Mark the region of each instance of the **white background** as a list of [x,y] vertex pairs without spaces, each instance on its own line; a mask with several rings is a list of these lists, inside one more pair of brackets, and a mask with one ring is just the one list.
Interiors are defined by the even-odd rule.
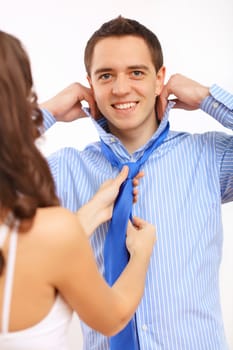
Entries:
[[[0,0],[0,29],[5,30],[19,37],[23,42],[31,60],[35,84],[40,101],[44,101],[73,81],[78,81],[87,85],[83,61],[83,53],[86,42],[92,33],[104,22],[120,14],[140,21],[157,34],[163,47],[165,64],[167,68],[167,78],[174,73],[179,72],[206,85],[216,83],[233,93],[233,0],[175,0],[147,0],[141,1],[119,0],[82,1],[68,0],[42,0],[38,1],[28,0]],[[224,244],[220,278],[221,297],[225,328],[230,349],[233,349],[233,224],[232,220],[233,204],[223,205]],[[49,131],[42,147],[43,151],[48,154],[60,147],[70,144],[81,148],[88,141],[97,137],[90,124],[83,120],[67,125],[62,133],[62,124],[57,125]],[[195,132],[202,132],[208,130],[222,130],[228,132],[201,111],[189,112],[182,112],[173,111],[171,117],[171,128]],[[82,341],[78,322],[76,318],[72,325],[70,333],[70,349],[80,349]]]

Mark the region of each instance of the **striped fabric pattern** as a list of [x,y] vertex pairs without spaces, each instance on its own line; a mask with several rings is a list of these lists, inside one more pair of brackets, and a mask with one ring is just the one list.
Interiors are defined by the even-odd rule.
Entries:
[[[219,284],[219,269],[223,237],[221,217],[221,204],[233,200],[233,136],[222,132],[209,132],[198,134],[170,131],[164,142],[151,156],[143,167],[146,176],[140,181],[140,194],[137,202],[133,208],[133,214],[143,218],[156,225],[157,239],[148,272],[144,296],[136,312],[137,331],[141,350],[227,350],[220,305]],[[95,193],[102,182],[117,174],[117,170],[110,165],[101,153],[99,141],[89,145],[82,151],[71,148],[62,149],[49,157],[49,164],[55,180],[58,194],[63,206],[75,211]],[[233,96],[215,85],[210,89],[211,95],[202,102],[201,108],[231,130],[233,129]],[[122,161],[133,161],[139,158],[148,144],[136,151],[133,155],[129,155],[126,149],[116,137],[103,131],[107,121],[103,118],[96,126],[100,136],[114,151]],[[108,350],[108,339],[90,329],[82,323],[85,350]],[[100,271],[103,272],[103,246],[108,222],[98,228],[91,241]],[[152,138],[157,137],[166,125],[171,105],[169,105],[162,122]],[[47,111],[43,111],[48,126],[54,122],[53,118]]]

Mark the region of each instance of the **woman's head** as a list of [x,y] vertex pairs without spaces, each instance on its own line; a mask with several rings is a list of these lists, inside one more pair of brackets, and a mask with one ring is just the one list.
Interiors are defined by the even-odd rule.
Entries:
[[18,138],[26,136],[32,140],[39,136],[38,127],[42,126],[42,116],[37,104],[37,99],[36,95],[33,91],[33,83],[29,59],[20,41],[15,37],[0,30],[0,110],[1,114],[0,125],[0,138],[4,145],[8,143],[9,141],[8,137],[17,135]]
[[34,216],[37,208],[59,204],[55,194],[54,185],[47,163],[40,153],[35,145],[35,140],[40,134],[40,130],[43,120],[42,115],[37,103],[37,97],[33,90],[33,82],[29,59],[26,52],[21,43],[16,37],[0,30],[0,185],[0,219],[4,219],[5,213],[8,211],[12,212],[14,218],[31,220]]

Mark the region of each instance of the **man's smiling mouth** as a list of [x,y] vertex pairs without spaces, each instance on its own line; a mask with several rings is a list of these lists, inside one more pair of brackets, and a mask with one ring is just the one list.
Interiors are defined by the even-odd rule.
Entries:
[[121,110],[128,109],[135,107],[137,104],[137,102],[126,102],[128,103],[124,103],[112,104],[112,106],[113,108]]

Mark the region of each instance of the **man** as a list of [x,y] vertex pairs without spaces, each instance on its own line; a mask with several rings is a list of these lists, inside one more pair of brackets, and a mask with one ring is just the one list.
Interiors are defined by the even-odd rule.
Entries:
[[[233,201],[233,136],[216,132],[193,135],[170,130],[163,142],[150,156],[141,168],[146,175],[140,181],[140,195],[133,209],[133,213],[156,225],[158,241],[151,259],[144,296],[135,315],[135,332],[141,349],[146,350],[162,349],[220,350],[227,349],[220,306],[218,278],[222,242],[221,203]],[[110,147],[121,162],[136,162],[153,142],[157,140],[168,126],[169,111],[174,105],[172,101],[167,104],[167,99],[172,93],[177,97],[176,106],[189,110],[200,108],[229,129],[233,129],[233,96],[215,85],[209,89],[181,75],[174,75],[164,87],[165,71],[160,43],[153,33],[138,22],[119,17],[104,24],[88,41],[85,52],[85,61],[90,89],[74,84],[46,103],[44,112],[47,128],[55,121],[51,113],[58,119],[72,120],[75,114],[83,114],[80,110],[82,100],[88,100],[93,114],[97,114],[92,94],[102,117],[95,123],[101,140]],[[117,174],[119,170],[110,164],[101,150],[100,141],[88,146],[81,152],[71,148],[63,149],[50,157],[49,162],[56,184],[58,194],[62,201],[63,205],[75,211],[89,199],[103,181]],[[84,349],[109,350],[109,341],[83,324]],[[92,241],[100,271],[104,272],[103,261],[103,248],[108,225],[100,226]]]

